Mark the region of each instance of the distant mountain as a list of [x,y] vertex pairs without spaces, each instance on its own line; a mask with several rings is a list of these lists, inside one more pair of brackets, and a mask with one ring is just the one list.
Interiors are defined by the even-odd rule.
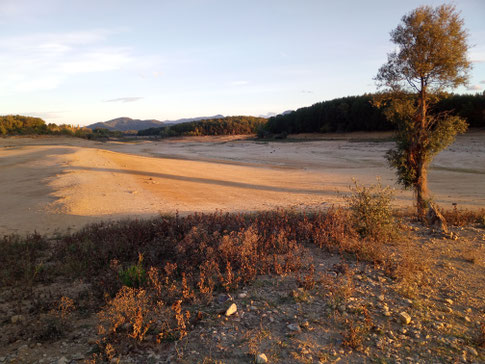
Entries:
[[167,120],[163,122],[163,125],[166,126],[182,123],[187,122],[199,121],[213,119],[220,119],[224,118],[224,115],[218,114],[217,115],[211,116],[200,117],[190,118],[186,118],[175,120],[169,121],[171,120]]
[[268,118],[279,115],[285,115],[290,113],[294,111],[292,110],[288,110],[278,114],[273,112],[269,112],[265,114],[259,115],[259,117]]
[[103,122],[99,122],[86,126],[93,130],[99,128],[99,129],[103,128],[112,131],[126,131],[133,130],[137,131],[155,127],[159,127],[172,125],[185,122],[198,121],[209,119],[216,119],[223,118],[223,115],[217,114],[219,115],[205,117],[187,118],[175,120],[171,120],[161,121],[154,119],[144,120],[136,119],[132,119],[128,117],[122,117]]
[[155,119],[147,120],[132,119],[127,117],[122,117],[114,119],[104,122],[100,122],[89,125],[86,127],[93,130],[99,128],[99,129],[103,128],[112,131],[121,131],[136,130],[136,131],[152,127],[159,127],[164,125],[164,123]]

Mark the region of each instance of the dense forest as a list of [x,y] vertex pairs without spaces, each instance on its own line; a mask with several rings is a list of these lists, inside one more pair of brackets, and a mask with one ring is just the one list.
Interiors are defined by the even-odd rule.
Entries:
[[[375,131],[392,130],[394,126],[388,122],[381,111],[372,105],[372,94],[366,94],[359,96],[351,96],[317,103],[308,107],[304,107],[292,112],[267,119],[259,117],[245,116],[235,116],[197,121],[187,122],[142,130],[138,132],[138,136],[158,136],[163,137],[180,136],[257,134],[261,136],[280,134],[342,132],[361,131]],[[15,115],[0,116],[0,135],[65,135],[93,139],[116,137],[122,136],[122,132],[115,132],[104,129],[91,129],[66,125],[46,124],[44,120],[34,117]],[[435,107],[435,111],[449,111],[466,119],[470,127],[485,127],[485,93],[472,95],[458,95],[450,94],[439,102]]]
[[[279,115],[270,118],[262,130],[261,135],[265,132],[275,134],[315,133],[363,131],[374,131],[393,130],[393,125],[387,121],[382,112],[371,104],[373,94],[365,94],[361,96],[345,97],[317,103],[309,107],[305,107],[284,115]],[[450,94],[435,106],[436,111],[443,111],[448,110],[455,114],[464,117],[468,122],[470,127],[485,127],[485,94],[465,95],[458,95]]]
[[224,135],[233,135],[254,134],[267,122],[266,118],[247,116],[232,116],[228,117],[213,119],[208,119],[200,121],[186,122],[162,127],[145,129],[138,132],[138,136],[159,136],[163,137],[180,136]]
[[66,135],[80,137],[86,137],[93,132],[90,129],[68,125],[47,124],[41,118],[17,115],[8,115],[4,116],[0,116],[0,135]]

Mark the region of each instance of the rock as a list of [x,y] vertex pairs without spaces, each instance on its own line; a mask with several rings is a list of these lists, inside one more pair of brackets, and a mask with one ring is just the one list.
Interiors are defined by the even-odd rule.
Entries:
[[224,315],[228,317],[232,315],[236,312],[237,312],[237,305],[234,303],[232,303],[226,311]]
[[382,293],[381,295],[380,295],[377,297],[379,301],[382,301],[380,302],[384,301],[385,297]]
[[11,323],[14,324],[21,323],[25,321],[25,317],[22,315],[13,315],[11,318]]
[[268,361],[267,356],[263,353],[259,353],[256,357],[256,362],[257,364],[261,364],[268,363]]
[[478,352],[475,348],[468,346],[467,345],[466,349],[468,353],[474,356],[478,356]]
[[69,362],[69,360],[64,356],[63,356],[57,360],[56,364],[68,364]]
[[88,338],[87,343],[90,345],[95,345],[97,343],[97,339],[92,337],[90,338]]
[[18,352],[22,352],[28,350],[29,348],[27,344],[23,344],[25,345],[21,345],[18,349],[17,348]]
[[407,325],[408,324],[411,322],[411,317],[408,313],[404,312],[400,312],[402,313],[399,313],[399,318],[402,323]]
[[298,332],[302,330],[301,329],[299,325],[297,324],[290,324],[286,326],[290,331],[294,331]]
[[217,302],[219,303],[223,303],[227,301],[231,298],[229,295],[225,294],[220,294],[217,298]]
[[428,204],[428,211],[426,217],[428,224],[432,227],[444,233],[448,233],[448,229],[446,221],[442,214],[439,212],[438,208],[434,203],[430,202]]
[[84,357],[81,353],[77,353],[72,356],[72,360],[80,360],[84,359]]
[[238,294],[238,298],[243,299],[247,297],[247,293],[243,292]]

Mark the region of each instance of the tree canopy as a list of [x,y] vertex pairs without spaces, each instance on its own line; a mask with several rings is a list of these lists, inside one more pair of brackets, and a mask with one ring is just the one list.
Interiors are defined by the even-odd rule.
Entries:
[[396,147],[388,152],[388,160],[391,166],[396,168],[398,180],[405,188],[414,188],[418,215],[422,219],[430,196],[427,185],[427,170],[433,157],[452,143],[458,133],[463,133],[467,127],[466,121],[459,116],[446,111],[440,111],[435,107],[445,91],[467,83],[471,66],[467,56],[468,48],[468,34],[457,10],[451,5],[442,5],[435,8],[428,6],[419,7],[403,17],[400,24],[391,33],[391,39],[398,49],[388,55],[388,61],[379,69],[376,80],[384,92],[375,99],[376,105],[382,107],[388,119],[397,125]]

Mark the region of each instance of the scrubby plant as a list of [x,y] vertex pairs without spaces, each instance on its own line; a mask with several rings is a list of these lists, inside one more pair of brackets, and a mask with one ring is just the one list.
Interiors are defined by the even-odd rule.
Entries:
[[394,191],[388,186],[383,187],[378,179],[376,184],[367,187],[362,186],[354,179],[354,186],[350,188],[351,194],[347,199],[352,216],[352,220],[355,228],[361,237],[387,241],[393,238],[396,232],[396,223],[393,216],[392,201]]
[[143,260],[143,255],[139,253],[138,263],[135,265],[131,265],[124,269],[120,269],[119,276],[121,281],[123,285],[133,288],[137,288],[141,287],[145,284],[147,279],[145,270],[142,264]]

